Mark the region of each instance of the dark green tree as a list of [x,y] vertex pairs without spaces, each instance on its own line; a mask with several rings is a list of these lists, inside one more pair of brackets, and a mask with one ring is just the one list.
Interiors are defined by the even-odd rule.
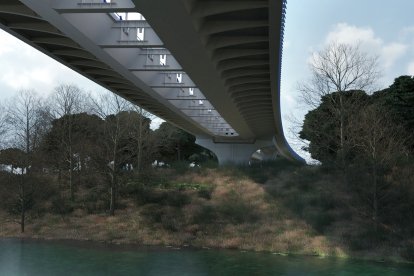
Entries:
[[161,160],[169,162],[187,160],[194,152],[199,150],[199,147],[195,143],[195,137],[192,135],[178,128],[173,125],[166,122],[163,122],[160,126],[154,133],[157,144],[158,152],[158,156]]
[[[98,116],[85,113],[66,115],[52,121],[52,127],[43,140],[41,146],[44,159],[48,167],[58,171],[58,182],[61,183],[64,176],[68,175],[72,182],[69,188],[71,198],[74,197],[75,188],[74,185],[75,181],[73,176],[74,172],[77,173],[78,181],[78,185],[81,181],[82,172],[91,167],[94,160],[90,158],[99,147],[98,142],[102,135],[102,126],[103,122]],[[71,142],[70,151],[66,143],[62,143],[62,137],[67,137],[70,131]],[[66,126],[68,121],[72,122],[70,129]]]
[[84,112],[85,108],[85,100],[87,98],[82,90],[75,85],[67,84],[59,84],[54,90],[52,95],[49,100],[51,108],[50,113],[51,117],[57,119],[61,118],[61,128],[60,139],[61,147],[65,147],[65,152],[64,156],[68,157],[65,162],[67,162],[70,169],[68,171],[68,179],[71,201],[74,201],[74,179],[73,175],[74,161],[73,143],[72,130],[73,126],[77,124],[75,116],[70,116],[79,113]]
[[[394,80],[394,83],[390,87],[383,90],[377,92],[373,96],[376,102],[380,103],[389,110],[396,123],[402,125],[405,129],[407,133],[414,133],[414,77],[410,76],[400,76]],[[410,146],[412,153],[414,150],[414,141],[409,141]]]
[[359,47],[347,44],[337,43],[332,43],[319,52],[313,53],[309,64],[311,77],[307,82],[303,83],[299,86],[304,103],[314,108],[318,107],[323,97],[332,98],[325,103],[330,103],[330,116],[335,118],[338,122],[339,134],[339,149],[336,154],[338,156],[340,167],[345,168],[346,156],[347,152],[346,145],[346,117],[351,111],[347,109],[346,97],[347,91],[359,90],[370,91],[370,89],[376,81],[379,75],[377,68],[377,58],[372,56],[368,53],[361,51]]
[[[339,152],[343,147],[343,158],[348,159],[352,154],[352,148],[347,147],[347,135],[343,136],[344,142],[341,142],[341,129],[346,131],[342,133],[347,133],[348,124],[349,120],[349,116],[357,112],[363,107],[370,103],[370,98],[364,91],[355,90],[338,93],[334,93],[322,97],[320,105],[306,114],[302,129],[299,134],[301,139],[305,139],[309,141],[309,146],[304,149],[311,153],[312,158],[316,159],[324,163],[329,164],[338,161],[338,157]],[[336,114],[336,110],[333,106],[332,101],[337,101],[341,96],[343,108],[342,121],[337,120]]]

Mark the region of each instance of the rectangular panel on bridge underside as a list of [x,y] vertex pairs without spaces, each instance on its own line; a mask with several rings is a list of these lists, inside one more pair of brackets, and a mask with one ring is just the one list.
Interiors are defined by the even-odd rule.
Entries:
[[189,100],[206,100],[205,96],[204,96],[198,88],[154,88],[153,90],[157,92],[159,94],[164,98],[168,100],[182,100],[180,99]]
[[196,86],[185,72],[180,71],[178,72],[168,72],[146,71],[133,71],[132,73],[142,80],[149,86],[153,88],[192,88],[196,87]]
[[60,13],[91,13],[114,12],[132,12],[136,11],[135,6],[131,0],[109,0],[105,1],[101,0],[54,0],[51,7]]
[[120,63],[131,71],[182,71],[181,67],[174,57],[165,49],[137,48],[107,48],[104,50]]
[[[63,53],[68,56],[70,54],[77,59],[72,60],[72,65],[86,67],[85,72],[93,75],[119,78],[121,76],[111,70],[117,70],[121,75],[134,76],[139,80],[138,85],[145,84],[142,89],[152,88],[157,96],[167,101],[166,105],[175,108],[189,118],[216,135],[220,134],[231,129],[227,122],[223,119],[192,81],[169,51],[164,48],[162,42],[155,32],[143,18],[136,20],[120,20],[119,14],[115,16],[112,12],[119,11],[123,8],[129,10],[128,6],[120,7],[119,3],[124,3],[128,1],[111,1],[111,4],[84,0],[78,2],[62,0],[54,2],[56,10],[64,20],[58,26],[64,26],[63,33],[73,36],[74,41],[79,44],[79,50],[85,48],[92,53],[100,53],[89,57],[80,56],[75,53]],[[130,86],[111,82],[112,87],[119,86],[117,91],[123,91],[127,94],[132,91]],[[101,58],[109,67],[95,61],[96,56]],[[65,26],[68,23],[75,28]]]
[[141,21],[141,24],[146,24],[144,27],[133,28],[129,27],[122,28],[117,20],[113,18],[110,14],[102,13],[70,13],[61,15],[66,19],[75,27],[95,43],[103,48],[163,48],[163,43],[154,30],[145,23]]

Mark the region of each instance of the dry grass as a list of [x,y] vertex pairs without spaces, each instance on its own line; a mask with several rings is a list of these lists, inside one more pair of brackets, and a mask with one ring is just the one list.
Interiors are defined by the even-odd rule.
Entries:
[[[319,202],[324,189],[329,191],[327,184],[331,185],[332,179],[327,179],[312,184],[312,177],[308,177],[311,187],[304,185],[295,185],[297,170],[279,174],[264,184],[260,184],[243,174],[227,173],[221,169],[207,169],[202,172],[190,172],[176,177],[172,180],[177,183],[202,183],[213,188],[211,199],[200,198],[195,191],[181,191],[191,197],[191,202],[182,206],[172,206],[153,203],[138,205],[131,199],[122,202],[127,208],[116,211],[116,216],[112,217],[105,214],[88,214],[81,209],[77,209],[69,215],[63,216],[47,214],[28,222],[25,234],[19,234],[19,225],[6,221],[8,216],[0,212],[0,237],[29,237],[33,238],[90,240],[117,243],[126,243],[152,245],[186,246],[236,249],[325,256],[344,256],[357,254],[350,249],[343,237],[345,232],[354,232],[352,221],[349,217],[340,218],[338,208],[326,206]],[[316,230],[312,215],[324,213],[335,216],[335,220],[323,225],[323,232]],[[394,249],[386,248],[374,258],[383,258]]]

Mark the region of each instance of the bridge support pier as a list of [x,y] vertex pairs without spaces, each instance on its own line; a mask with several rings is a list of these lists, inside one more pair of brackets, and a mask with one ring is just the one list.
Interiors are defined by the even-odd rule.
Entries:
[[201,138],[197,137],[196,144],[208,149],[214,153],[217,157],[219,165],[229,164],[248,164],[253,154],[259,149],[265,147],[273,146],[272,140],[257,140],[253,143],[245,144],[247,143],[216,143],[211,139]]

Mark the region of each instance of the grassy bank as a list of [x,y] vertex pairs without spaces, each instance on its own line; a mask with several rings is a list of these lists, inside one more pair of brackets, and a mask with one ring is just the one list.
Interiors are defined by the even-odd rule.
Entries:
[[281,163],[273,163],[262,166],[239,168],[233,167],[193,169],[160,169],[144,180],[128,181],[120,191],[121,198],[115,216],[109,216],[99,208],[100,204],[105,206],[105,200],[91,197],[91,191],[81,191],[76,203],[68,212],[54,212],[53,202],[45,202],[42,211],[31,214],[25,234],[19,234],[19,225],[13,222],[12,218],[4,212],[0,212],[0,237],[28,237],[33,238],[89,240],[126,244],[164,245],[222,248],[324,256],[332,256],[401,261],[414,259],[414,251],[412,245],[412,238],[401,238],[391,229],[374,230],[358,209],[350,203],[346,189],[336,176],[317,167],[298,167]]

